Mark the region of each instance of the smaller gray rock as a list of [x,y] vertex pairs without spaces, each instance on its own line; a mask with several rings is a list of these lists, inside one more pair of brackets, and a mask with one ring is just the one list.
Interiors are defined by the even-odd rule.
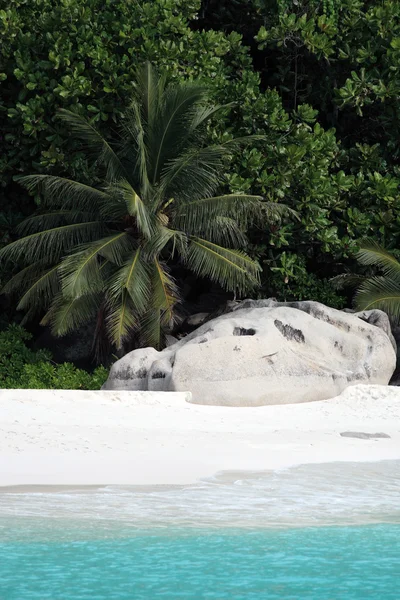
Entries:
[[207,312],[203,312],[201,313],[197,313],[190,316],[186,319],[186,323],[191,327],[197,327],[203,324],[207,320],[210,315],[211,314]]
[[385,433],[377,433],[355,432],[341,432],[340,434],[342,437],[346,437],[362,439],[373,439],[386,438],[390,438],[391,436]]
[[165,338],[166,347],[172,346],[173,345],[179,341],[178,338],[175,337],[171,335],[166,335]]

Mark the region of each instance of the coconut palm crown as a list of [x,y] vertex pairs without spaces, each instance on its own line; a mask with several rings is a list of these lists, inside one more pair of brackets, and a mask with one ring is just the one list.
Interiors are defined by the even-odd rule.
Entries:
[[61,177],[49,175],[19,176],[18,181],[31,192],[41,192],[43,199],[40,212],[22,222],[18,229],[19,238],[1,251],[1,257],[24,267],[5,285],[4,293],[19,293],[19,309],[26,311],[25,319],[44,311],[43,324],[50,324],[54,334],[61,336],[78,329],[97,315],[97,336],[101,328],[119,350],[136,330],[141,332],[142,343],[161,347],[163,333],[174,320],[174,308],[179,301],[179,291],[171,269],[178,264],[221,285],[225,289],[242,293],[259,284],[259,265],[241,250],[246,244],[245,231],[248,224],[261,216],[268,207],[259,196],[234,194],[216,195],[227,158],[235,145],[246,140],[235,140],[210,146],[205,144],[207,121],[220,107],[209,104],[204,87],[191,83],[168,85],[165,78],[158,76],[149,63],[138,72],[131,104],[121,120],[118,134],[113,142],[107,142],[90,122],[73,112],[61,111],[59,116],[66,124],[70,133],[81,140],[89,158],[96,162],[101,174],[101,185],[95,187]]

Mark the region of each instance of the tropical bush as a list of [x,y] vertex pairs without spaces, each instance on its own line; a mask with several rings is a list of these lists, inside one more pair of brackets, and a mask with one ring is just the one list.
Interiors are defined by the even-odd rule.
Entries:
[[[108,140],[124,112],[125,99],[131,95],[136,66],[147,59],[177,82],[200,79],[218,104],[234,102],[231,112],[215,114],[208,127],[209,143],[219,143],[228,137],[262,134],[265,140],[252,147],[232,150],[232,168],[224,171],[226,183],[218,193],[243,193],[263,196],[270,201],[284,203],[297,210],[301,220],[286,219],[250,229],[248,254],[264,266],[260,275],[263,293],[285,297],[296,295],[330,297],[331,287],[326,281],[352,264],[360,239],[371,237],[387,248],[400,247],[399,91],[400,3],[387,0],[377,3],[360,0],[280,0],[268,3],[263,0],[113,0],[0,0],[0,124],[2,151],[0,158],[0,201],[5,210],[27,215],[34,204],[13,180],[15,174],[43,173],[66,176],[90,185],[97,181],[97,169],[76,144],[76,137],[65,136],[65,124],[55,118],[59,108],[73,110],[94,122]],[[299,267],[286,284],[281,260],[283,250]],[[339,296],[331,302],[344,302]]]
[[280,216],[285,208],[275,203],[262,202],[262,197],[240,193],[216,195],[226,160],[237,145],[249,142],[255,138],[230,139],[221,143],[205,145],[208,119],[224,108],[207,103],[206,89],[194,83],[168,84],[165,77],[159,77],[148,62],[137,74],[132,102],[121,120],[118,138],[108,143],[90,123],[76,113],[62,111],[61,116],[70,132],[83,140],[87,154],[103,168],[101,184],[95,187],[65,178],[48,175],[24,176],[18,180],[31,191],[40,190],[44,193],[41,210],[20,224],[17,230],[24,236],[3,248],[0,255],[25,266],[5,285],[4,292],[21,292],[18,308],[27,310],[29,316],[46,308],[42,324],[50,324],[54,333],[60,337],[93,319],[97,320],[96,336],[101,337],[105,333],[118,350],[139,330],[142,343],[159,348],[162,344],[162,334],[174,322],[174,309],[180,298],[175,274],[184,268],[217,283],[223,288],[241,294],[259,286],[259,265],[242,250],[247,245],[246,230],[249,224],[266,222],[269,213]]
[[355,289],[354,300],[355,307],[359,310],[365,310],[380,309],[387,313],[394,323],[398,323],[400,319],[400,263],[398,257],[398,251],[390,252],[372,240],[365,240],[357,254],[358,263],[368,272],[362,274],[346,273],[338,276],[332,281],[337,288],[349,287]]
[[[209,0],[201,13],[201,27],[219,27],[222,31],[240,30],[251,52],[262,94],[249,95],[250,103],[243,97],[239,119],[244,130],[260,131],[268,123],[268,141],[257,154],[250,150],[238,158],[234,189],[258,192],[264,186],[266,196],[274,196],[299,211],[300,222],[284,223],[252,238],[260,255],[272,267],[279,266],[281,250],[291,254],[300,262],[305,261],[307,272],[322,281],[341,271],[357,252],[359,240],[369,236],[387,247],[398,247],[400,234],[399,107],[400,74],[398,58],[400,34],[400,4],[389,0],[377,3],[360,0],[309,0],[266,2],[262,0],[251,0],[245,3],[225,0]],[[266,267],[262,280],[271,293],[279,293],[284,283]],[[313,277],[310,278],[309,296],[314,293]],[[293,288],[296,277],[289,279]]]
[[20,326],[13,325],[0,332],[0,388],[23,389],[29,388],[38,389],[72,389],[93,390],[100,389],[107,377],[108,371],[103,367],[98,367],[92,373],[76,368],[72,363],[56,364],[51,359],[51,353],[45,350],[34,351],[28,347],[28,342],[32,339],[32,335]]

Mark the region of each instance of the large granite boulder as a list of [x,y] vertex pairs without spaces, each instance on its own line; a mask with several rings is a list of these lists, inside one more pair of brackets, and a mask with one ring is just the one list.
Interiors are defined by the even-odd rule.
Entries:
[[160,352],[152,348],[139,349],[128,354],[114,364],[103,389],[118,390],[191,391],[193,403],[234,406],[253,406],[303,402],[326,399],[340,394],[346,387],[360,383],[387,384],[395,368],[396,362],[395,344],[386,314],[378,310],[352,314],[329,308],[315,302],[278,303],[272,300],[247,300],[237,305],[228,313],[209,321],[181,340]]

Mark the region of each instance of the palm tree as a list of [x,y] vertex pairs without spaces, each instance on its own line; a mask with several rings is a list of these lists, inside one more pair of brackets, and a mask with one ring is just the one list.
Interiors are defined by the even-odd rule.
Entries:
[[82,141],[88,156],[101,168],[102,185],[95,187],[61,177],[49,175],[22,176],[17,180],[31,192],[42,192],[44,209],[24,221],[18,228],[19,238],[0,251],[3,257],[25,266],[5,286],[4,293],[20,292],[19,309],[27,311],[26,319],[45,309],[41,324],[50,324],[54,335],[61,336],[78,329],[97,315],[96,336],[105,333],[117,349],[121,349],[134,331],[140,330],[143,343],[158,347],[162,345],[163,333],[173,322],[179,291],[171,270],[178,263],[201,277],[207,277],[227,290],[243,293],[259,285],[260,266],[241,250],[246,245],[245,228],[271,210],[278,214],[282,207],[265,203],[257,196],[234,194],[215,195],[228,157],[236,145],[246,141],[238,139],[215,145],[205,145],[208,118],[224,107],[209,105],[204,87],[191,83],[168,85],[164,77],[159,77],[149,63],[138,72],[131,104],[122,120],[117,138],[113,143],[107,142],[90,122],[77,114],[63,110],[59,114],[71,133]]
[[354,300],[355,307],[361,311],[375,309],[380,309],[387,313],[393,321],[399,322],[400,318],[400,262],[396,259],[394,255],[372,240],[365,240],[356,256],[359,263],[363,265],[377,268],[381,271],[381,275],[366,276],[346,274],[334,278],[337,287],[351,286],[356,288]]

